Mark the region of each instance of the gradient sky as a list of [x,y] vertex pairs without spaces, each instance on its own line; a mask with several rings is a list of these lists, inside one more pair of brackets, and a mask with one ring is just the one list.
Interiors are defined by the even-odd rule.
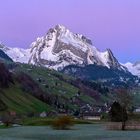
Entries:
[[92,40],[94,45],[99,49],[103,51],[107,48],[110,48],[118,59],[123,63],[129,61],[134,62],[140,59],[140,0],[0,0],[0,41],[9,46],[14,47],[28,48],[33,41],[39,36],[43,36],[47,31],[51,27],[55,26],[57,24],[63,24],[72,31],[76,33],[80,33],[88,37]]

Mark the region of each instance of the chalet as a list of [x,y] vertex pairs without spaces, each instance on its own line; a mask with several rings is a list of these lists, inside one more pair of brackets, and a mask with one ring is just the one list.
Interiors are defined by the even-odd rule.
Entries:
[[41,113],[40,116],[40,117],[44,118],[47,117],[47,113],[45,111]]
[[86,120],[93,120],[97,121],[101,120],[101,114],[98,112],[87,112],[89,113],[84,113],[83,115],[83,119]]

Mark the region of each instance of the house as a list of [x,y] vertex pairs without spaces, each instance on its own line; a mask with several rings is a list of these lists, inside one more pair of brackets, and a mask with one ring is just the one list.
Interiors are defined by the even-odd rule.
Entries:
[[101,116],[93,116],[95,115],[91,116],[92,115],[88,116],[84,116],[83,119],[86,120],[99,121],[101,120]]
[[140,107],[138,108],[136,108],[135,111],[136,113],[140,113]]
[[45,111],[41,113],[40,116],[40,117],[44,118],[47,117],[47,113]]
[[101,119],[101,114],[98,112],[87,112],[89,113],[84,113],[83,115],[83,119],[88,120],[100,121]]

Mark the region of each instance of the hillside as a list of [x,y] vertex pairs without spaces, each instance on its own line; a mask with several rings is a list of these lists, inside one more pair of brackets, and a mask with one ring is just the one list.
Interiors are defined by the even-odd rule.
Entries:
[[[54,70],[46,69],[48,68],[39,67],[27,64],[13,63],[14,64],[8,66],[10,70],[11,71],[17,75],[20,75],[20,81],[17,81],[22,84],[22,89],[43,102],[47,103],[49,105],[57,112],[65,112],[74,113],[75,110],[78,110],[86,106],[87,110],[93,107],[94,106],[104,106],[105,103],[109,103],[112,102],[113,97],[109,91],[108,88],[95,82],[96,83],[85,82],[58,72]],[[41,88],[41,92],[37,92],[39,88],[40,90]],[[37,88],[32,88],[32,86]]]
[[3,102],[5,104],[7,112],[8,111],[14,111],[18,114],[28,114],[34,112],[34,113],[46,111],[46,112],[50,111],[50,107],[46,104],[36,98],[25,92],[23,92],[18,84],[15,85],[7,89],[1,91],[0,98]]
[[72,65],[64,68],[61,72],[75,77],[78,78],[85,80],[92,81],[99,81],[101,83],[105,84],[106,86],[118,88],[116,87],[129,87],[138,86],[139,80],[137,76],[133,76],[130,72],[122,70],[116,69],[110,69],[104,66],[92,65],[88,65],[83,67],[79,66]]
[[[6,106],[6,110],[16,111],[17,113],[21,113],[28,114],[34,112],[34,113],[46,111],[47,112],[62,112],[73,113],[77,110],[84,108],[86,108],[86,110],[90,110],[92,107],[97,106],[104,106],[105,103],[111,103],[113,96],[110,92],[108,88],[98,83],[92,83],[88,81],[84,81],[74,78],[70,76],[67,76],[54,70],[51,70],[46,68],[25,64],[15,63],[11,63],[6,65],[9,70],[8,74],[10,75],[11,81],[8,80],[8,86],[6,87],[1,87],[1,91],[0,98],[3,104],[2,105]],[[7,79],[7,77],[4,78]]]
[[[64,112],[68,113],[73,114],[79,110],[84,111],[91,111],[92,109],[97,107],[97,109],[101,108],[105,111],[107,109],[114,99],[115,91],[114,93],[115,88],[113,88],[100,81],[88,79],[81,79],[74,77],[69,76],[54,70],[49,69],[42,67],[35,66],[26,64],[16,63],[9,63],[5,65],[0,63],[1,67],[0,76],[0,102],[1,100],[0,109],[2,111],[14,111],[20,114],[25,114],[27,115],[32,113],[37,114],[45,111],[49,113],[64,113]],[[115,73],[114,75],[111,77],[115,77]],[[83,73],[78,73],[81,74]]]
[[[76,79],[70,76],[65,75],[54,70],[52,70],[40,67],[24,64],[20,65],[18,65],[15,69],[16,72],[21,71],[22,71],[25,73],[30,73],[30,75],[39,85],[45,93],[52,95],[61,96],[61,101],[64,97],[65,102],[70,104],[70,99],[79,95],[77,95],[82,89],[82,83]],[[98,100],[97,102],[95,97],[95,99],[87,95],[87,92],[83,93],[82,92],[80,98],[81,102],[85,102],[86,99],[88,104],[90,102],[93,104],[98,104]],[[98,91],[93,90],[93,95],[96,94],[100,97],[98,98],[102,98],[103,94]],[[90,88],[83,84],[83,88],[85,86],[85,88]],[[57,98],[59,98],[58,96]],[[102,100],[101,101],[102,103]],[[72,104],[71,105],[72,107]]]
[[32,112],[41,112],[45,110],[45,111],[49,111],[50,109],[50,107],[46,104],[41,101],[28,93],[29,92],[24,92],[21,87],[21,84],[16,80],[15,75],[14,75],[10,72],[8,70],[3,63],[0,63],[0,101],[1,99],[0,110],[3,111],[17,111],[15,112],[22,114],[20,113],[24,113],[26,114]]

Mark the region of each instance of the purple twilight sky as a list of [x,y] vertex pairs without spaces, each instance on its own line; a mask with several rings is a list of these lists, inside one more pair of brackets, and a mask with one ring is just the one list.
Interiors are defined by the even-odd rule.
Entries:
[[108,48],[112,49],[115,55],[121,62],[125,62],[129,61],[134,62],[140,59],[140,0],[0,0],[0,41],[9,46],[15,47],[28,48],[33,41],[39,36],[43,36],[47,31],[51,27],[55,26],[57,24],[62,24],[68,28],[72,31],[76,33],[80,33],[90,38],[95,46],[102,51]]

